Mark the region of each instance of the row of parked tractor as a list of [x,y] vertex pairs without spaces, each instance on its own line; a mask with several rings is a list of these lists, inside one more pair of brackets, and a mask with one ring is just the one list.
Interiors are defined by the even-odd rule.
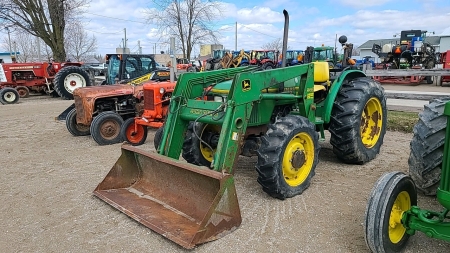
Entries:
[[[215,70],[240,67],[252,65],[256,65],[265,70],[281,67],[281,63],[282,53],[277,50],[245,50],[243,49],[239,51],[221,50],[213,50],[211,57],[203,62],[198,62],[198,64],[194,64],[185,69],[189,72],[194,72]],[[300,64],[309,63],[315,61],[327,61],[333,66],[343,59],[338,59],[336,52],[334,47],[324,46],[319,47],[307,47],[306,50],[286,50],[286,66],[292,66]]]
[[20,98],[26,98],[32,93],[46,94],[60,97],[64,99],[73,99],[73,93],[75,89],[89,86],[102,85],[108,85],[120,83],[126,83],[138,77],[140,81],[148,78],[147,74],[157,69],[169,69],[160,65],[154,61],[154,56],[146,54],[108,54],[105,56],[106,62],[106,70],[101,78],[97,77],[98,70],[92,66],[78,62],[42,62],[20,63],[15,62],[11,63],[0,63],[0,102],[3,104],[10,104],[17,103]]

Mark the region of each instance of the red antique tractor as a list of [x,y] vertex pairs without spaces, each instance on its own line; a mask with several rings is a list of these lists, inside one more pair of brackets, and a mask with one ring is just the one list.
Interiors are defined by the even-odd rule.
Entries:
[[278,61],[278,51],[274,50],[254,50],[251,52],[251,56],[250,65],[256,65],[260,66],[263,70],[276,68]]
[[82,63],[68,62],[61,63],[42,62],[38,63],[2,63],[0,66],[0,88],[10,87],[16,89],[19,96],[22,97],[29,97],[30,91],[50,94],[54,91],[61,97],[65,99],[73,99],[73,91],[77,88],[91,85],[88,73],[81,68]]
[[[450,69],[450,50],[445,51],[447,52],[441,53],[441,64],[443,65],[443,69]],[[438,77],[438,82],[436,83],[442,86],[444,82],[446,82],[444,83],[450,82],[450,76],[440,76],[442,77]]]
[[[148,127],[163,129],[162,127],[165,119],[168,114],[170,99],[176,84],[167,81],[156,83],[158,84],[147,83],[143,85],[144,105],[142,116],[126,119],[121,128],[121,133],[122,139],[133,145],[142,145],[146,140],[148,131]],[[157,136],[161,136],[162,131],[158,131],[157,135],[155,135],[155,144],[157,141]]]

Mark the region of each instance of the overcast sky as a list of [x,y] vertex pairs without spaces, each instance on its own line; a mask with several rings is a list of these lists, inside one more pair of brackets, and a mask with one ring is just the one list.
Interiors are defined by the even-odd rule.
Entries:
[[[257,49],[266,43],[282,37],[283,31],[283,8],[290,13],[289,47],[293,49],[304,49],[308,46],[318,46],[322,44],[334,46],[336,35],[346,35],[349,42],[359,45],[371,39],[391,38],[402,30],[419,29],[435,32],[436,35],[450,35],[450,0],[319,0],[311,1],[289,0],[228,0],[223,2],[224,6],[222,14],[217,20],[215,27],[221,31],[219,42],[229,49],[235,49],[235,22],[238,22],[238,49]],[[94,0],[84,13],[84,26],[87,32],[96,36],[98,44],[98,53],[103,54],[115,52],[115,48],[121,46],[124,35],[124,28],[126,28],[127,44],[132,51],[137,51],[139,39],[143,53],[154,53],[155,42],[157,52],[167,49],[167,44],[161,44],[154,25],[146,23],[144,10],[154,7],[150,0]],[[198,45],[193,52],[199,53]]]

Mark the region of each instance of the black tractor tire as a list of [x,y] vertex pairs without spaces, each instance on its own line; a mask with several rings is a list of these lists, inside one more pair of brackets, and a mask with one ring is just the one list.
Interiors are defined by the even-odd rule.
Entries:
[[18,103],[20,96],[17,90],[13,88],[7,87],[0,89],[0,102],[5,105],[8,104],[13,104]]
[[257,181],[261,185],[263,190],[271,196],[283,200],[300,194],[309,187],[311,180],[315,173],[315,168],[318,162],[318,156],[320,149],[318,133],[315,130],[315,125],[306,118],[295,115],[286,115],[288,116],[278,118],[274,123],[269,125],[269,129],[265,135],[261,138],[261,145],[257,152],[258,158],[256,169],[258,173],[258,177]]
[[81,67],[75,66],[68,66],[64,67],[56,73],[53,83],[54,89],[59,96],[64,99],[68,100],[73,99],[73,91],[77,88],[85,87],[88,86],[92,86],[90,81],[89,76],[86,71],[84,71]]
[[186,71],[189,72],[197,72],[196,68],[192,66],[189,66]]
[[123,140],[128,142],[129,143],[134,146],[136,146],[144,144],[147,138],[148,133],[148,129],[147,126],[143,125],[137,125],[136,128],[137,131],[135,131],[135,118],[133,117],[126,120],[125,120],[120,130],[120,136],[121,134]]
[[121,116],[115,112],[111,111],[106,111],[101,113],[94,117],[90,127],[91,137],[100,145],[108,145],[118,143],[122,141],[122,137],[120,134],[120,129],[124,122]]
[[154,137],[154,146],[157,151],[159,147],[161,142],[164,129],[164,125],[157,129],[157,130]]
[[90,126],[86,126],[79,124],[77,124],[76,119],[76,108],[72,108],[74,109],[70,110],[66,117],[66,127],[69,132],[70,133],[74,136],[85,136],[90,134]]
[[[215,153],[216,149],[210,145],[204,137],[208,133],[213,133],[220,134],[220,130],[218,125],[212,125],[200,123],[196,122],[195,127],[193,122],[188,125],[185,139],[183,143],[182,153],[182,157],[189,163],[197,165],[202,166],[210,167],[214,153]],[[208,145],[201,141],[200,138],[208,144]]]
[[268,62],[264,63],[261,67],[262,70],[267,70],[274,69],[275,67],[271,62]]
[[29,87],[23,86],[18,86],[14,89],[16,89],[21,99],[22,98],[28,98],[30,93],[29,89],[27,88]]
[[439,186],[441,175],[442,161],[444,153],[444,146],[446,131],[447,118],[444,114],[444,109],[446,102],[450,101],[450,98],[446,98],[442,99],[433,99],[429,104],[424,106],[424,110],[419,115],[419,120],[413,128],[413,137],[410,143],[410,154],[408,162],[409,166],[409,173],[420,192],[426,195],[436,195],[436,191]]
[[376,183],[370,194],[365,213],[364,230],[365,228],[365,240],[368,247],[372,252],[377,253],[400,252],[406,245],[410,235],[406,233],[406,228],[402,225],[401,220],[402,212],[409,210],[412,206],[417,205],[417,192],[414,183],[411,178],[401,172],[391,172],[383,175]]
[[336,156],[345,163],[356,164],[363,164],[374,159],[380,151],[386,131],[387,115],[386,97],[383,88],[380,83],[364,76],[344,82],[337,95],[333,105],[329,128],[331,135],[330,142],[333,147],[333,151]]

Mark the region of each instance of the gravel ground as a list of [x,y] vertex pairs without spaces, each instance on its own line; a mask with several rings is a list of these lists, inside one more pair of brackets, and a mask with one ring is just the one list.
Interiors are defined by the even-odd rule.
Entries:
[[[0,186],[0,248],[2,252],[184,252],[182,248],[129,218],[92,195],[92,191],[105,176],[120,155],[120,144],[99,147],[90,137],[73,137],[66,129],[65,122],[53,119],[72,102],[44,96],[35,96],[21,100],[19,104],[0,106],[0,158],[2,182]],[[243,220],[241,226],[234,232],[218,240],[196,247],[193,252],[368,252],[364,241],[363,222],[367,199],[374,182],[385,172],[397,170],[406,172],[408,168],[409,144],[412,135],[388,131],[380,156],[364,166],[344,165],[337,160],[328,141],[321,143],[320,161],[311,185],[302,195],[282,201],[270,197],[262,191],[260,185],[256,182],[257,174],[254,168],[256,158],[240,158],[235,174],[237,191]],[[410,239],[406,252],[450,252],[450,244],[429,238],[419,233]],[[419,196],[419,206],[433,210],[441,210],[434,198]],[[141,148],[152,151],[154,131],[150,131],[148,140]]]

